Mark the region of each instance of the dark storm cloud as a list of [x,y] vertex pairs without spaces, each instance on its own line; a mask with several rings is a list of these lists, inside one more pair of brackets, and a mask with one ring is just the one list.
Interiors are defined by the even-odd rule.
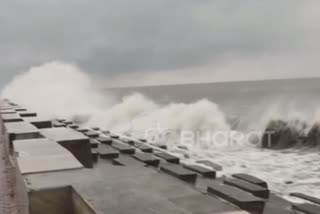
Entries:
[[[317,1],[279,0],[258,1],[254,0],[243,0],[239,1],[229,0],[159,0],[155,1],[145,0],[99,0],[95,1],[83,0],[50,0],[46,1],[38,0],[11,0],[1,4],[0,11],[0,53],[2,57],[0,65],[1,73],[5,77],[31,65],[57,59],[74,62],[85,68],[89,73],[114,75],[140,71],[183,69],[215,62],[232,55],[244,58],[252,58],[267,55],[305,52],[311,48],[317,51],[317,37],[319,33],[317,24],[318,16],[308,16],[308,10],[317,6]],[[316,10],[311,14],[317,14]]]

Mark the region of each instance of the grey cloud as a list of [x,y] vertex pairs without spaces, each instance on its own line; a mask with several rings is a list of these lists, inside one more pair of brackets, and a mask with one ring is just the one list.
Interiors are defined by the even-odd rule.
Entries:
[[239,1],[229,0],[160,0],[156,1],[144,0],[99,0],[95,1],[83,0],[31,0],[27,1],[11,0],[1,4],[0,13],[0,53],[3,57],[2,61],[7,61],[5,66],[0,63],[0,69],[14,72],[18,68],[26,68],[31,65],[58,59],[75,62],[90,72],[102,75],[116,75],[128,72],[183,69],[221,61],[228,57],[253,58],[272,54],[283,55],[302,52],[308,54],[309,48],[317,55],[319,30],[317,25],[320,16],[315,15],[309,16],[309,9],[320,5],[316,1],[282,0],[270,0],[266,1],[246,0]]

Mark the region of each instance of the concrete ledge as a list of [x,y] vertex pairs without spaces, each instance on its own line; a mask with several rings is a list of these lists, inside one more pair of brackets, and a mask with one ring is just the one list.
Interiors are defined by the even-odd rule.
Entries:
[[236,174],[233,174],[232,177],[242,180],[243,180],[250,183],[263,187],[268,188],[268,186],[266,182],[254,176],[247,174],[240,173]]
[[265,205],[263,200],[252,195],[251,194],[237,188],[220,184],[217,182],[213,182],[207,187],[208,192],[225,200],[249,212],[260,214],[263,212],[264,206]]
[[160,167],[160,171],[161,170],[167,173],[184,181],[190,183],[194,184],[196,182],[197,174],[191,171],[186,169],[179,165],[173,164],[165,164]]
[[268,198],[269,196],[269,190],[264,187],[259,186],[239,179],[226,179],[225,178],[224,183],[228,185],[233,186],[240,189],[250,193],[258,197],[263,198]]
[[202,175],[203,177],[215,179],[216,177],[216,171],[197,165],[193,164],[187,164],[183,165],[183,167],[190,170],[198,173]]

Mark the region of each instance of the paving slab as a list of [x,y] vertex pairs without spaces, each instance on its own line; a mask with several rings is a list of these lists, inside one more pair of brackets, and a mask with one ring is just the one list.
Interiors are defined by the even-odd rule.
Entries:
[[320,206],[312,204],[296,204],[292,206],[292,209],[306,214],[320,214]]
[[160,160],[151,154],[149,153],[135,153],[132,157],[148,165],[154,166],[157,167],[159,166]]
[[203,177],[215,179],[216,177],[216,171],[215,171],[211,169],[194,164],[184,164],[183,167],[190,170],[198,173],[202,175]]
[[305,201],[309,201],[316,204],[320,205],[320,199],[315,197],[300,193],[290,193],[290,196],[296,197],[302,199],[307,200]]
[[21,122],[23,121],[23,117],[22,119],[18,114],[3,114],[1,115],[3,122],[7,123],[10,122]]
[[160,170],[161,170],[167,173],[184,181],[190,183],[194,184],[195,183],[197,178],[197,174],[191,171],[184,168],[180,165],[172,164],[165,164],[161,166],[160,165]]
[[240,189],[250,193],[258,197],[263,198],[269,198],[269,193],[270,193],[268,189],[264,187],[254,184],[247,182],[243,180],[237,179],[230,179],[228,178],[223,181],[223,182],[228,185],[233,186]]
[[223,167],[220,165],[213,162],[209,160],[199,160],[195,162],[198,163],[199,163],[207,166],[212,168],[213,169],[217,171],[222,171]]
[[86,167],[91,168],[93,163],[92,159],[90,143],[89,138],[81,133],[69,128],[62,127],[60,128],[59,128],[40,129],[42,135],[49,139],[50,139],[57,142],[67,149]]
[[268,186],[267,182],[264,181],[259,178],[256,177],[248,174],[238,173],[237,174],[233,174],[232,177],[246,181],[250,183],[254,184],[267,188]]
[[249,193],[232,186],[222,185],[221,183],[215,182],[211,182],[208,186],[207,190],[209,193],[221,198],[249,212],[256,213],[262,213],[265,205],[264,201],[260,198],[256,197]]
[[68,150],[64,148],[56,142],[43,138],[40,139],[18,140],[13,141],[14,148],[17,153],[17,158],[20,170],[22,174],[38,173],[45,172],[49,172],[61,170],[80,169],[84,167]]
[[177,157],[168,153],[164,152],[157,152],[153,154],[165,160],[170,163],[178,164],[180,163],[180,159]]

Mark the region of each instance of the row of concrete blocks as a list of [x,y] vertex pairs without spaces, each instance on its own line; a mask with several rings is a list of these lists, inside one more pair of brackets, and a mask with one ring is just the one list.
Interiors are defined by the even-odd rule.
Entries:
[[[98,161],[98,156],[103,159],[112,159],[113,164],[123,166],[127,164],[121,158],[120,153],[131,155],[134,158],[148,165],[156,167],[160,166],[160,170],[180,179],[186,182],[194,184],[198,174],[202,175],[203,177],[214,178],[216,177],[216,171],[197,165],[179,165],[180,161],[179,158],[164,151],[154,151],[154,147],[151,147],[141,141],[124,139],[107,131],[101,132],[106,136],[101,136],[98,128],[87,129],[81,128],[70,121],[61,120],[56,122],[55,127],[59,127],[61,126],[73,128],[89,137],[91,146],[92,156],[95,161]],[[253,176],[245,174],[235,174],[230,178],[224,179],[221,181],[213,181],[208,185],[207,190],[208,193],[223,199],[251,213],[263,213],[265,205],[270,193],[266,182]],[[306,204],[293,204],[292,209],[304,213],[310,214],[320,213],[319,206],[310,203]],[[319,199],[297,193],[292,195],[312,202],[320,204]],[[292,213],[292,210],[278,209],[273,209],[273,213]],[[160,164],[162,160],[166,164]],[[135,152],[137,148],[140,152]],[[210,161],[201,161],[204,163]]]
[[[165,152],[158,152],[151,154],[153,152],[153,148],[141,142],[130,140],[121,140],[129,145],[130,145],[142,150],[142,153],[134,153],[134,149],[132,147],[123,145],[118,140],[119,136],[110,134],[108,132],[104,134],[109,134],[109,137],[99,137],[95,134],[96,141],[109,146],[113,145],[118,151],[113,149],[110,147],[100,153],[99,150],[95,150],[97,155],[101,155],[106,158],[112,158],[114,163],[118,165],[126,165],[118,159],[120,153],[131,154],[136,159],[143,162],[148,165],[158,167],[161,159],[166,161],[169,164],[162,164],[159,169],[186,182],[194,184],[198,174],[208,178],[216,178],[216,171],[197,165],[176,165],[180,163],[179,158]],[[215,195],[247,211],[254,213],[264,213],[265,200],[269,198],[270,192],[266,182],[253,176],[246,174],[233,174],[231,178],[222,179],[222,182],[218,181],[212,182],[207,189],[208,193]],[[301,212],[314,214],[319,213],[319,206],[312,204],[294,204],[291,209]],[[320,204],[320,200],[316,198],[297,193],[295,193],[291,196],[299,197],[312,202]],[[292,213],[292,211],[281,208],[275,208],[277,209],[272,209],[274,213]],[[206,163],[217,167],[215,164],[209,161],[200,161],[200,163]],[[93,147],[97,147],[99,144],[94,143]]]

